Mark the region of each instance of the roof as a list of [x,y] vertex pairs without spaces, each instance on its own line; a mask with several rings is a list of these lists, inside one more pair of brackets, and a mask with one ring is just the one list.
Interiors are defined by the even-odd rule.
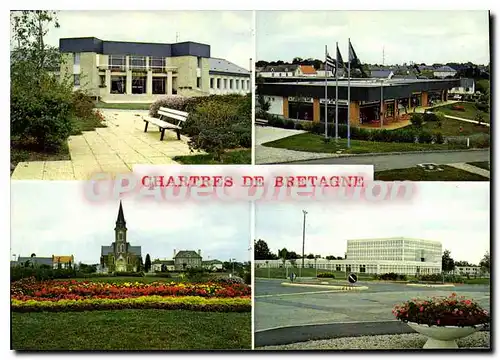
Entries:
[[101,256],[104,256],[114,252],[113,246],[101,246]]
[[141,246],[129,246],[128,248],[129,252],[135,255],[141,256]]
[[18,257],[18,263],[24,264],[27,260],[31,261],[36,264],[43,265],[48,265],[52,266],[53,262],[52,261],[52,257],[32,257],[34,258],[28,257]]
[[388,78],[394,73],[390,70],[374,70],[372,71],[371,72],[371,77],[376,78]]
[[120,201],[119,209],[117,218],[116,225],[118,227],[125,227],[126,223],[125,218],[124,220],[124,215],[123,211],[122,202]]
[[209,265],[222,264],[224,263],[219,260],[216,259],[212,260],[202,261],[202,264],[205,265]]
[[296,70],[299,66],[300,65],[292,64],[289,64],[285,65],[269,65],[265,67],[262,71],[265,72],[292,72]]
[[174,260],[161,260],[157,259],[153,261],[152,264],[156,264],[169,265],[174,265]]
[[73,254],[68,256],[53,256],[53,263],[66,263],[73,262],[74,260]]
[[174,258],[194,258],[192,257],[202,258],[196,251],[184,250],[180,250],[182,251],[177,252]]
[[310,65],[300,65],[300,67],[301,71],[305,74],[316,74],[316,71],[314,67]]
[[209,58],[209,72],[216,73],[225,73],[245,75],[249,76],[251,72],[235,64],[224,59],[218,58]]
[[446,66],[442,66],[436,69],[433,70],[436,72],[455,72],[457,71],[449,66],[445,65]]

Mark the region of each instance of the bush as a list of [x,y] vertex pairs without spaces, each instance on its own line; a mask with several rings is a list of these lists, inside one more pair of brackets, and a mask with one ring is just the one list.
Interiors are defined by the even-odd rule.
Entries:
[[480,102],[476,102],[475,106],[478,111],[489,112],[489,105],[488,103]]
[[78,90],[72,94],[72,99],[73,111],[74,115],[78,117],[85,118],[90,117],[95,115],[94,110],[94,106],[95,104],[93,98],[88,95],[82,91]]
[[427,112],[423,114],[423,121],[426,122],[433,122],[438,121],[438,116],[434,113]]
[[287,120],[286,120],[284,125],[286,126],[283,126],[287,129],[294,129],[295,127],[295,121],[289,119]]
[[159,108],[161,107],[165,107],[181,111],[185,111],[188,98],[178,95],[167,95],[169,96],[162,97],[157,100],[150,105],[149,115],[153,117],[157,117]]
[[183,127],[183,132],[190,137],[189,145],[192,150],[203,150],[212,155],[216,160],[220,160],[221,156],[226,149],[241,147],[247,148],[251,147],[251,96],[215,96],[200,98],[196,98],[197,104],[194,109],[189,110],[189,103],[185,106],[189,113],[188,118]]
[[73,97],[72,91],[52,78],[41,78],[39,86],[33,86],[30,84],[19,85],[18,83],[11,83],[11,101],[10,106],[11,136],[19,137],[19,139],[27,143],[33,143],[36,148],[45,151],[56,151],[63,145],[69,136],[72,130],[72,125],[71,116],[74,110]]
[[418,138],[419,143],[423,144],[424,143],[431,143],[433,139],[433,136],[431,132],[422,130],[422,131],[419,132],[417,136]]
[[272,122],[270,124],[271,126],[280,128],[284,128],[285,124],[284,119],[280,118],[276,116],[277,117],[274,117]]
[[305,127],[301,124],[303,123],[297,122],[295,125],[295,129],[298,130],[303,130],[304,128]]
[[439,144],[443,144],[445,140],[444,135],[443,137],[442,133],[436,133],[435,136],[435,143]]
[[425,274],[427,275],[423,275],[419,276],[419,281],[428,282],[442,282],[443,278],[442,274]]
[[470,138],[470,146],[476,148],[486,148],[490,147],[490,138],[489,134],[481,134]]
[[335,275],[334,274],[329,272],[324,272],[326,273],[319,273],[317,276],[317,278],[330,278],[334,279],[335,277]]
[[115,276],[122,277],[143,277],[145,276],[144,272],[140,271],[142,272],[115,272]]
[[424,119],[422,114],[418,113],[412,113],[410,119],[411,122],[413,126],[417,127],[421,127],[423,123]]

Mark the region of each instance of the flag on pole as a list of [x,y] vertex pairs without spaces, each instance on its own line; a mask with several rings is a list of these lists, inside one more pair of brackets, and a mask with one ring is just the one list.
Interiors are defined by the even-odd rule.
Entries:
[[357,56],[357,55],[351,43],[349,41],[349,63],[351,68],[355,68],[360,70],[362,77],[366,78],[367,76],[364,70],[363,70],[361,62]]
[[335,75],[337,76],[338,69],[341,69],[345,71],[345,66],[341,53],[339,49],[338,44],[337,45],[337,55],[336,53],[337,61],[336,59],[337,64],[336,71]]
[[328,138],[328,80],[327,82],[328,76],[328,69],[329,67],[333,69],[334,66],[335,68],[335,63],[331,57],[329,56],[327,47],[325,44],[325,116],[325,120],[324,118],[325,126],[324,131],[325,135],[325,139]]
[[326,71],[328,67],[333,70],[334,69],[336,68],[335,61],[327,52],[326,57],[326,65],[325,69]]
[[350,148],[350,94],[350,87],[351,67],[351,62],[352,64],[354,58],[356,58],[356,55],[350,41],[350,39],[348,39],[348,77],[347,98],[347,148]]

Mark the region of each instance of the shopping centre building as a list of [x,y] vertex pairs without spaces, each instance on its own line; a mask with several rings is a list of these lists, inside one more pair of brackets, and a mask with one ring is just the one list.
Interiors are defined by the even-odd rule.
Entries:
[[[347,109],[350,108],[350,125],[355,126],[373,124],[387,124],[409,116],[413,109],[420,106],[426,107],[433,103],[447,100],[449,90],[460,86],[460,79],[448,79],[444,80],[434,79],[350,79],[350,100],[348,104],[348,79],[338,79],[338,109],[339,123],[347,123]],[[317,122],[324,122],[325,116],[325,79],[317,79],[291,78],[266,79],[258,85],[258,92],[270,105],[269,113],[287,118]],[[328,115],[328,122],[331,123],[335,117],[336,81],[329,79],[327,83]]]
[[[313,259],[304,259],[304,266],[308,268],[315,268],[319,271],[336,271],[375,274],[395,273],[408,275],[425,274],[436,274],[441,273],[442,265],[442,244],[438,241],[398,237],[393,238],[361,239],[348,240],[345,259],[339,260],[328,260],[323,258]],[[255,260],[256,267],[261,268],[269,267],[274,268],[284,267],[283,260]],[[290,267],[300,267],[303,261],[299,259],[294,262],[287,260],[285,266]]]
[[114,102],[150,102],[163,95],[177,94],[187,96],[236,93],[243,94],[250,92],[250,72],[224,59],[211,58],[210,45],[193,42],[184,42],[171,44],[105,41],[93,37],[69,38],[60,39],[59,49],[63,57],[59,77],[71,78],[75,89],[84,89],[103,101]]

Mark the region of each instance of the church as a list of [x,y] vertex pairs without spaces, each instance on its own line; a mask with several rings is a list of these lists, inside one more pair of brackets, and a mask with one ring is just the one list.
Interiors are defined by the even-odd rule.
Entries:
[[131,246],[129,242],[127,242],[127,229],[121,200],[120,202],[115,229],[115,239],[111,246],[101,246],[101,258],[100,262],[103,269],[107,269],[108,272],[136,272],[140,270],[142,263],[141,246]]

